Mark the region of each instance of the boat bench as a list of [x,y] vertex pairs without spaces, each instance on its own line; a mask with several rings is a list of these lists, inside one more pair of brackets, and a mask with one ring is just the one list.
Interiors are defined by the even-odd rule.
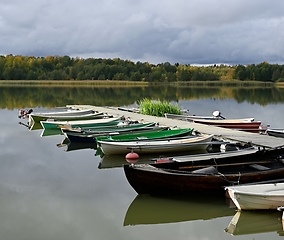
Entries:
[[262,165],[256,164],[252,164],[250,165],[249,166],[257,170],[264,171],[264,170],[268,170],[271,169]]
[[211,167],[207,167],[200,169],[192,171],[193,174],[202,174],[209,175],[213,175],[218,173],[218,170],[213,166],[209,166]]

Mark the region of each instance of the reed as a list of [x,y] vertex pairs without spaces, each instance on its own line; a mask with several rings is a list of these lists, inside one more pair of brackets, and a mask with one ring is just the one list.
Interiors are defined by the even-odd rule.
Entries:
[[147,98],[145,98],[137,102],[139,103],[138,104],[140,114],[149,115],[163,117],[165,113],[176,114],[181,114],[181,112],[180,107],[176,104],[171,104],[170,102],[166,101],[154,100],[156,101],[151,100]]

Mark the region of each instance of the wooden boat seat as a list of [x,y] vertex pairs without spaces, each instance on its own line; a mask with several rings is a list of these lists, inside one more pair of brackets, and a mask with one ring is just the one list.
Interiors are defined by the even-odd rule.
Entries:
[[257,170],[264,171],[264,170],[268,170],[271,169],[262,165],[256,164],[252,164],[250,165],[249,166]]
[[218,174],[218,170],[213,166],[209,166],[211,167],[208,167],[200,169],[193,171],[192,172],[192,173],[197,174],[206,174],[211,175]]

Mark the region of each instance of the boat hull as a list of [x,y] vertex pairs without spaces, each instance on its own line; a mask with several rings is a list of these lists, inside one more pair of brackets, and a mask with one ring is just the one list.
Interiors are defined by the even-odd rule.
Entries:
[[214,135],[204,135],[202,136],[194,136],[186,137],[178,139],[165,140],[140,141],[122,142],[98,141],[99,147],[105,155],[114,154],[125,154],[129,153],[133,149],[135,153],[143,154],[160,153],[179,152],[188,151],[203,150],[207,148]]
[[267,135],[271,136],[284,138],[284,130],[282,129],[267,129],[266,132]]
[[188,121],[192,121],[196,119],[199,120],[197,119],[212,120],[219,120],[224,119],[224,117],[216,116],[218,117],[212,116],[204,116],[188,115],[181,115],[165,113],[164,116],[167,118],[181,120]]
[[[62,129],[63,134],[72,142],[92,142],[96,143],[97,141],[96,137],[101,136],[111,136],[135,132],[155,132],[162,131],[166,129],[165,127],[159,127],[154,125],[156,124],[149,123],[151,124],[146,124],[138,123],[140,124],[135,124],[128,127],[127,126],[121,127],[102,127],[98,129],[96,130],[98,131],[91,130],[93,131],[74,131],[70,130]],[[133,126],[136,125],[138,126]]]
[[253,121],[235,122],[231,122],[224,120],[219,120],[213,121],[207,120],[209,121],[203,120],[194,119],[193,121],[196,123],[206,124],[220,127],[233,129],[250,130],[259,129],[260,125],[261,125],[261,121]]
[[163,131],[153,131],[147,132],[149,131],[135,132],[122,134],[111,136],[98,136],[96,139],[100,141],[108,141],[121,142],[134,141],[139,140],[139,141],[156,139],[180,137],[190,135],[192,134],[193,128],[180,128],[176,129],[171,129]]
[[280,206],[284,205],[284,183],[276,183],[274,184],[270,184],[254,185],[234,187],[228,187],[224,190],[227,190],[230,197],[239,210],[266,210],[271,209],[276,210]]
[[246,148],[235,150],[230,150],[223,152],[216,152],[200,154],[186,155],[169,157],[167,158],[168,157],[157,158],[157,160],[161,160],[162,161],[168,159],[168,161],[184,162],[189,161],[197,161],[215,159],[220,159],[227,157],[231,157],[242,156],[251,155],[255,154],[258,150],[257,148],[251,146]]
[[99,119],[104,117],[104,113],[100,112],[101,113],[96,113],[77,115],[64,115],[60,116],[52,115],[34,114],[30,114],[29,116],[29,120],[30,122],[39,123],[40,121],[44,121],[48,119],[52,119],[56,121],[69,121],[82,120]]
[[165,114],[165,117],[175,119],[184,120],[197,123],[211,125],[219,127],[251,132],[263,132],[265,131],[267,127],[265,126],[261,127],[261,121],[254,121],[254,118],[229,119],[226,119],[222,117],[218,116],[201,116],[181,115],[169,114]]
[[[279,160],[275,160],[279,154],[278,150],[275,152],[257,152],[256,154],[245,157],[241,156],[221,159],[214,159],[206,161],[195,161],[183,163],[140,164],[128,165],[123,165],[125,175],[129,183],[138,194],[165,195],[174,195],[179,194],[186,195],[190,195],[198,193],[213,193],[215,194],[220,193],[225,194],[225,186],[235,185],[282,179],[284,175],[284,166],[283,162]],[[255,164],[254,160],[268,167],[266,170],[260,170],[253,168]],[[275,154],[275,158],[272,159],[272,154]],[[283,148],[279,151],[283,154]]]
[[61,126],[65,126],[65,125],[72,128],[89,127],[109,126],[113,126],[118,124],[120,122],[120,118],[105,118],[101,119],[88,120],[74,121],[42,121],[40,122],[43,128],[46,129],[60,129]]

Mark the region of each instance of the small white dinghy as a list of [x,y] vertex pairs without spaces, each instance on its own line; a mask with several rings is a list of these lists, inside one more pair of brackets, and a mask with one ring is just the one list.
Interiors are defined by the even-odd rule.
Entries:
[[284,183],[271,183],[269,184],[261,184],[243,185],[228,187],[224,188],[227,190],[228,194],[236,206],[240,210],[266,210],[270,209],[277,210],[277,208],[284,205]]

